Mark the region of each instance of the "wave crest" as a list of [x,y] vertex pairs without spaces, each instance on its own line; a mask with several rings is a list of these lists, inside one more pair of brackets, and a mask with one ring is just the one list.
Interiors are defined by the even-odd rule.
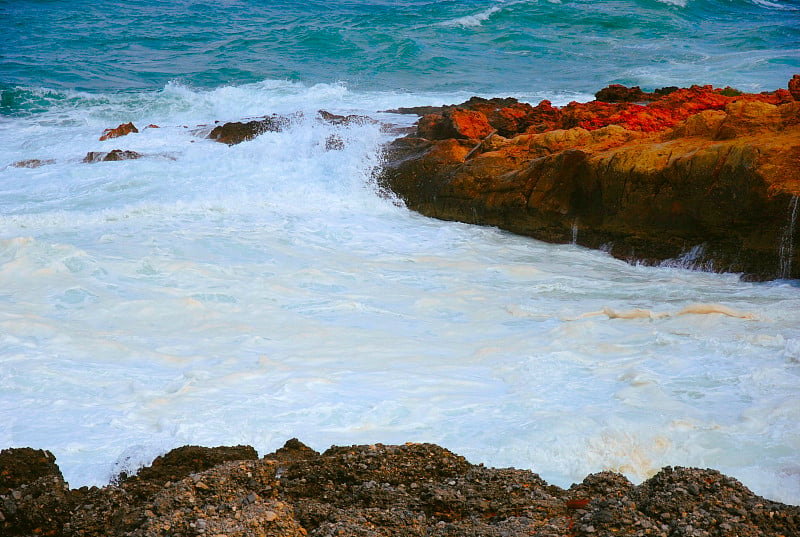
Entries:
[[463,16],[458,18],[442,22],[438,26],[449,27],[462,27],[464,28],[481,26],[483,22],[487,21],[493,14],[501,10],[501,7],[497,6],[493,6],[476,14]]

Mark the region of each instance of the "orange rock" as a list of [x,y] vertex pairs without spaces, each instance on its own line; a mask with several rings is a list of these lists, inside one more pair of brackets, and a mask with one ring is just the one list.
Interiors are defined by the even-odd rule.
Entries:
[[105,129],[103,135],[99,138],[100,142],[108,139],[115,138],[127,135],[131,133],[139,133],[138,129],[130,122],[125,124],[121,124],[117,127],[113,129]]
[[417,136],[429,140],[458,139],[483,139],[495,130],[489,123],[485,115],[480,112],[458,108],[446,110],[441,114],[430,114],[425,116],[418,122]]
[[559,109],[553,106],[549,100],[542,100],[537,106],[533,108],[528,119],[528,126],[525,132],[532,133],[539,133],[558,128],[561,126],[561,113]]
[[483,139],[495,130],[489,123],[485,115],[479,112],[458,109],[454,109],[449,114],[453,127],[460,136],[455,136],[472,139]]
[[[800,256],[780,261],[779,247],[787,229],[787,208],[800,193],[800,102],[791,100],[788,90],[744,95],[734,90],[697,86],[660,94],[649,104],[591,102],[570,104],[559,109],[546,102],[531,108],[524,120],[529,122],[528,133],[512,137],[488,136],[475,143],[476,132],[441,139],[453,110],[422,118],[417,133],[438,129],[436,138],[400,138],[390,145],[380,184],[399,195],[411,209],[438,218],[490,225],[550,242],[572,242],[575,222],[580,221],[577,244],[603,249],[622,259],[655,262],[677,258],[694,246],[705,245],[695,263],[721,271],[743,272],[753,279],[776,278],[782,262],[791,264],[789,277],[800,278]],[[794,234],[795,251],[800,251],[800,234]],[[481,115],[457,112],[470,119]],[[463,131],[473,124],[465,121]],[[485,99],[476,105],[487,107]]]

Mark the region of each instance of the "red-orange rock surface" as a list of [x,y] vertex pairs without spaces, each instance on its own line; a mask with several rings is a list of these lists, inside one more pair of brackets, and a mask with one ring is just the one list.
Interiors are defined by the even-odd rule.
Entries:
[[105,129],[102,136],[99,138],[100,142],[108,139],[115,138],[127,135],[131,133],[137,133],[139,132],[132,122],[130,122],[125,124],[121,124],[117,127],[112,129]]
[[[400,196],[410,208],[434,217],[491,225],[551,242],[569,242],[576,228],[578,244],[605,249],[620,258],[658,263],[694,251],[693,263],[720,271],[741,272],[756,280],[783,277],[800,278],[800,228],[793,236],[790,216],[800,190],[800,105],[786,89],[763,94],[742,94],[734,90],[694,86],[690,88],[650,93],[614,89],[600,93],[626,102],[571,103],[560,109],[545,101],[534,107],[508,99],[477,99],[422,117],[415,134],[394,141],[389,147],[381,181]],[[455,123],[451,117],[471,111],[469,125],[482,125],[479,129],[441,127]],[[631,94],[650,102],[628,103]]]

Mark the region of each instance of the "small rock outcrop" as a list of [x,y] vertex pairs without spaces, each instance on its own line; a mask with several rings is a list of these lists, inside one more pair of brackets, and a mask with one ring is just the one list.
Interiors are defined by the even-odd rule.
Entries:
[[208,135],[208,138],[229,145],[235,145],[252,139],[267,132],[279,132],[287,128],[291,120],[287,117],[276,115],[271,116],[252,120],[245,122],[228,122],[213,128]]
[[51,159],[26,159],[18,161],[12,163],[11,166],[17,168],[37,168],[46,165],[55,163],[55,160]]
[[800,255],[787,258],[787,252],[800,252],[800,233],[787,237],[793,226],[791,208],[800,194],[800,103],[785,89],[759,94],[744,94],[730,88],[716,89],[711,87],[669,88],[646,94],[638,88],[610,87],[598,92],[598,100],[556,108],[548,100],[533,106],[510,99],[473,99],[421,117],[415,132],[388,145],[379,183],[397,195],[413,210],[438,218],[494,226],[549,242],[575,242],[584,246],[604,249],[620,259],[650,263],[683,258],[686,265],[740,273],[747,279],[800,278]]
[[332,113],[324,110],[319,110],[317,113],[317,118],[323,122],[328,124],[342,126],[373,124],[379,123],[375,120],[367,116],[352,114],[346,116]]
[[547,484],[537,474],[526,470],[486,468],[433,444],[380,445],[333,447],[320,454],[293,438],[277,451],[257,460],[254,450],[246,446],[211,448],[188,446],[170,452],[132,477],[125,476],[102,488],[68,489],[50,453],[24,448],[0,452],[0,534],[10,537],[33,535],[119,537],[216,536],[236,537],[431,536],[510,536],[567,537],[607,535],[649,536],[768,537],[800,535],[800,507],[786,505],[756,496],[736,480],[712,470],[667,467],[638,487],[612,471],[593,474],[566,490]]
[[89,163],[104,162],[139,159],[143,156],[136,151],[115,149],[109,152],[88,152],[84,158],[82,162]]
[[108,139],[115,138],[127,135],[131,133],[138,133],[139,131],[132,122],[128,122],[130,123],[121,124],[117,127],[112,129],[105,129],[99,140],[104,141]]

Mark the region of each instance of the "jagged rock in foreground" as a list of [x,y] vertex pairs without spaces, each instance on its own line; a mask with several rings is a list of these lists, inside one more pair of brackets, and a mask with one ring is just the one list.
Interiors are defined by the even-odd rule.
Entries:
[[473,464],[441,447],[429,444],[333,447],[320,454],[293,438],[282,448],[258,460],[253,449],[246,446],[211,448],[189,446],[169,452],[133,477],[121,476],[114,485],[69,490],[50,452],[25,448],[0,451],[0,536],[105,536],[112,537],[199,536],[253,537],[348,536],[633,536],[786,537],[800,535],[800,507],[781,504],[756,496],[736,480],[712,470],[667,467],[640,486],[634,486],[623,476],[609,472],[594,474],[567,490],[552,486],[530,471],[488,468]]
[[743,94],[730,88],[694,87],[686,89],[668,88],[651,93],[615,85],[598,92],[598,97],[612,102],[571,103],[560,109],[545,100],[535,107],[512,99],[472,99],[460,105],[397,112],[425,112],[414,133],[390,143],[378,182],[395,193],[412,209],[432,217],[493,226],[557,244],[574,241],[583,246],[603,249],[621,259],[654,263],[683,257],[687,264],[717,271],[739,272],[749,279],[800,278],[800,231],[795,232],[800,191],[800,105],[786,89],[760,94]]

